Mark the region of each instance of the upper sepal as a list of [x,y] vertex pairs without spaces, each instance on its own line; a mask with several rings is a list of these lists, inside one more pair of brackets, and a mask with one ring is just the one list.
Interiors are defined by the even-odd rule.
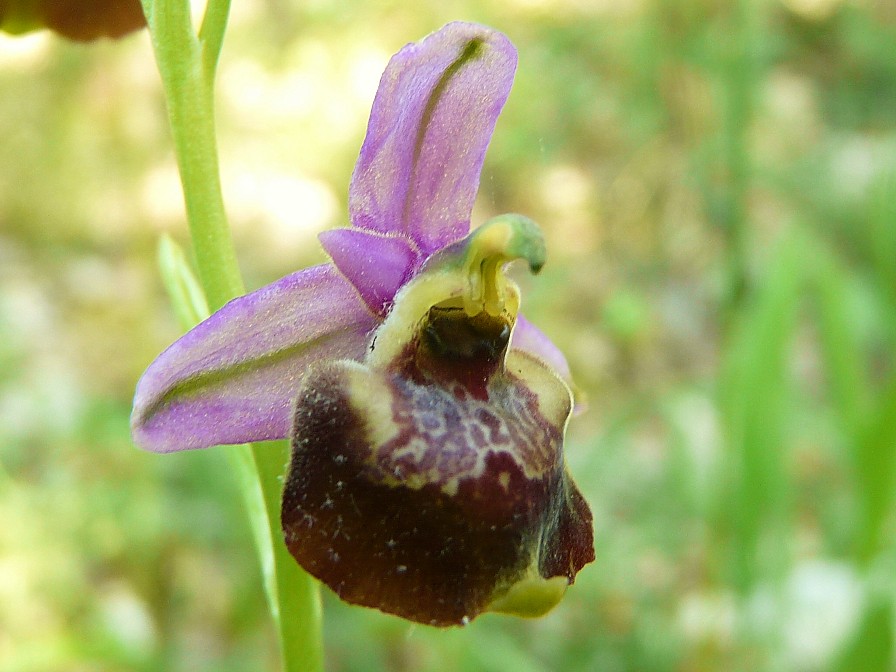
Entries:
[[480,25],[453,22],[420,42],[407,45],[391,59],[382,77],[372,109],[367,133],[352,179],[348,198],[353,226],[382,233],[402,235],[414,241],[425,256],[462,237],[467,232],[485,153],[499,114],[509,94],[517,62],[516,50],[504,35]]

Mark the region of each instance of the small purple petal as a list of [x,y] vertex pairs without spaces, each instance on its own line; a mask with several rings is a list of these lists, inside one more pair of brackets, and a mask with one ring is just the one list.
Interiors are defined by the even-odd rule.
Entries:
[[537,327],[523,316],[519,314],[511,339],[511,348],[522,350],[534,356],[547,364],[568,384],[572,384],[572,378],[568,363],[563,354],[551,340]]
[[363,359],[369,335],[379,322],[347,282],[330,264],[305,269],[232,301],[178,340],[152,363],[138,383],[132,415],[132,434],[136,444],[155,453],[286,437],[290,431],[292,406],[302,376],[310,363],[327,359]]
[[319,235],[319,240],[337,268],[354,286],[365,302],[374,313],[384,316],[398,290],[414,271],[420,255],[413,244],[404,238],[388,236],[359,229],[336,229],[323,232]]
[[426,256],[467,234],[485,152],[499,114],[509,93],[517,61],[516,51],[505,35],[476,24],[452,23],[418,43],[409,44],[391,59],[382,77],[372,110],[367,133],[352,179],[349,195],[351,220],[356,227],[384,233],[401,234],[413,239]]

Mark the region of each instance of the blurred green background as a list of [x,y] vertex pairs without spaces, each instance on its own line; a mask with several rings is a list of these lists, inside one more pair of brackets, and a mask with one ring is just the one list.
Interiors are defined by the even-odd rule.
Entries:
[[[347,185],[380,73],[392,52],[453,19],[477,20],[507,32],[521,53],[517,81],[488,153],[474,224],[505,210],[525,213],[543,224],[551,257],[540,278],[522,280],[526,311],[565,351],[589,408],[569,426],[567,461],[594,511],[597,555],[553,614],[534,622],[486,614],[465,629],[437,631],[323,597],[329,671],[893,671],[896,586],[896,4],[886,0],[742,0],[452,0],[436,3],[245,0],[235,3],[219,74],[219,129],[224,189],[242,267],[250,289],[322,259],[315,233],[346,224]],[[246,521],[224,456],[214,450],[163,456],[142,453],[129,442],[128,417],[134,383],[147,364],[179,334],[154,264],[161,233],[187,244],[183,208],[157,72],[145,31],[119,41],[77,46],[45,33],[0,39],[0,669],[6,672],[130,670],[275,670],[279,660]]]

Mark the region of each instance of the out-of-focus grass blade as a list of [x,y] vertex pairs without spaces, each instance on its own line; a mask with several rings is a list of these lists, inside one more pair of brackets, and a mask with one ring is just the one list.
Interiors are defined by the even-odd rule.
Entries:
[[868,235],[871,255],[879,283],[892,305],[896,307],[896,171],[891,171],[880,178],[872,190],[869,217]]
[[896,380],[892,380],[880,398],[880,402],[871,420],[857,442],[855,455],[856,485],[861,507],[861,518],[856,540],[856,549],[859,560],[865,563],[870,562],[880,549],[885,522],[896,497],[894,490],[896,471]]
[[[788,354],[797,316],[800,291],[803,280],[803,236],[793,233],[782,240],[771,258],[766,276],[760,280],[756,292],[735,324],[726,350],[719,380],[719,392],[722,424],[727,446],[727,462],[730,487],[720,492],[719,503],[721,518],[731,526],[734,582],[739,589],[746,590],[753,584],[758,572],[767,575],[770,560],[776,566],[780,565],[786,550],[786,538],[781,527],[773,544],[761,543],[766,532],[773,532],[783,523],[788,496],[788,484],[785,473],[785,420],[789,406],[788,373]],[[775,557],[760,557],[760,548],[773,552]]]
[[893,669],[892,665],[894,648],[893,634],[894,630],[892,601],[888,596],[872,594],[868,597],[863,615],[855,633],[838,656],[832,668],[834,672],[887,672]]
[[[881,393],[873,395],[872,381],[867,371],[868,351],[850,301],[849,290],[852,283],[845,270],[830,252],[819,244],[811,246],[813,281],[817,299],[818,323],[828,383],[849,449],[859,516],[855,539],[855,551],[859,562],[864,564],[872,560],[880,546],[882,527],[894,501],[896,477],[896,379],[890,381]],[[881,288],[880,305],[887,306],[886,289]],[[881,267],[879,279],[886,279],[886,264]]]
[[869,381],[865,371],[866,354],[863,349],[858,325],[849,299],[850,279],[842,267],[824,246],[816,241],[808,250],[812,259],[812,285],[815,290],[818,322],[817,322],[828,385],[845,435],[854,439],[865,423],[869,406]]

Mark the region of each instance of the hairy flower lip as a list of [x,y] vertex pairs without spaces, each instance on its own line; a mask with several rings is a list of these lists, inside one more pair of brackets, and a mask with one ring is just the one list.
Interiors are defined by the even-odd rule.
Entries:
[[[525,615],[540,615],[556,604],[581,567],[594,559],[590,512],[566,472],[560,447],[571,404],[563,383],[538,362],[519,352],[509,359],[508,369],[526,376],[497,374],[485,399],[473,394],[458,396],[459,386],[446,388],[397,368],[382,373],[357,363],[337,362],[315,366],[304,381],[297,405],[292,458],[284,491],[282,521],[286,543],[300,564],[346,600],[431,625],[464,625],[487,609]],[[551,422],[540,414],[550,409],[520,381],[530,379],[533,368],[559,393],[562,402]]]
[[[568,387],[543,362],[507,350],[519,300],[519,289],[503,276],[505,262],[520,256],[539,268],[544,256],[540,230],[531,221],[508,217],[489,223],[435,256],[397,296],[394,308],[379,330],[364,362],[332,362],[311,367],[297,399],[290,467],[285,484],[281,520],[287,545],[298,562],[345,600],[430,625],[464,625],[488,609],[523,615],[542,615],[559,601],[581,567],[594,559],[590,511],[565,469],[561,443],[573,404]],[[489,299],[499,304],[499,310],[488,310]]]

